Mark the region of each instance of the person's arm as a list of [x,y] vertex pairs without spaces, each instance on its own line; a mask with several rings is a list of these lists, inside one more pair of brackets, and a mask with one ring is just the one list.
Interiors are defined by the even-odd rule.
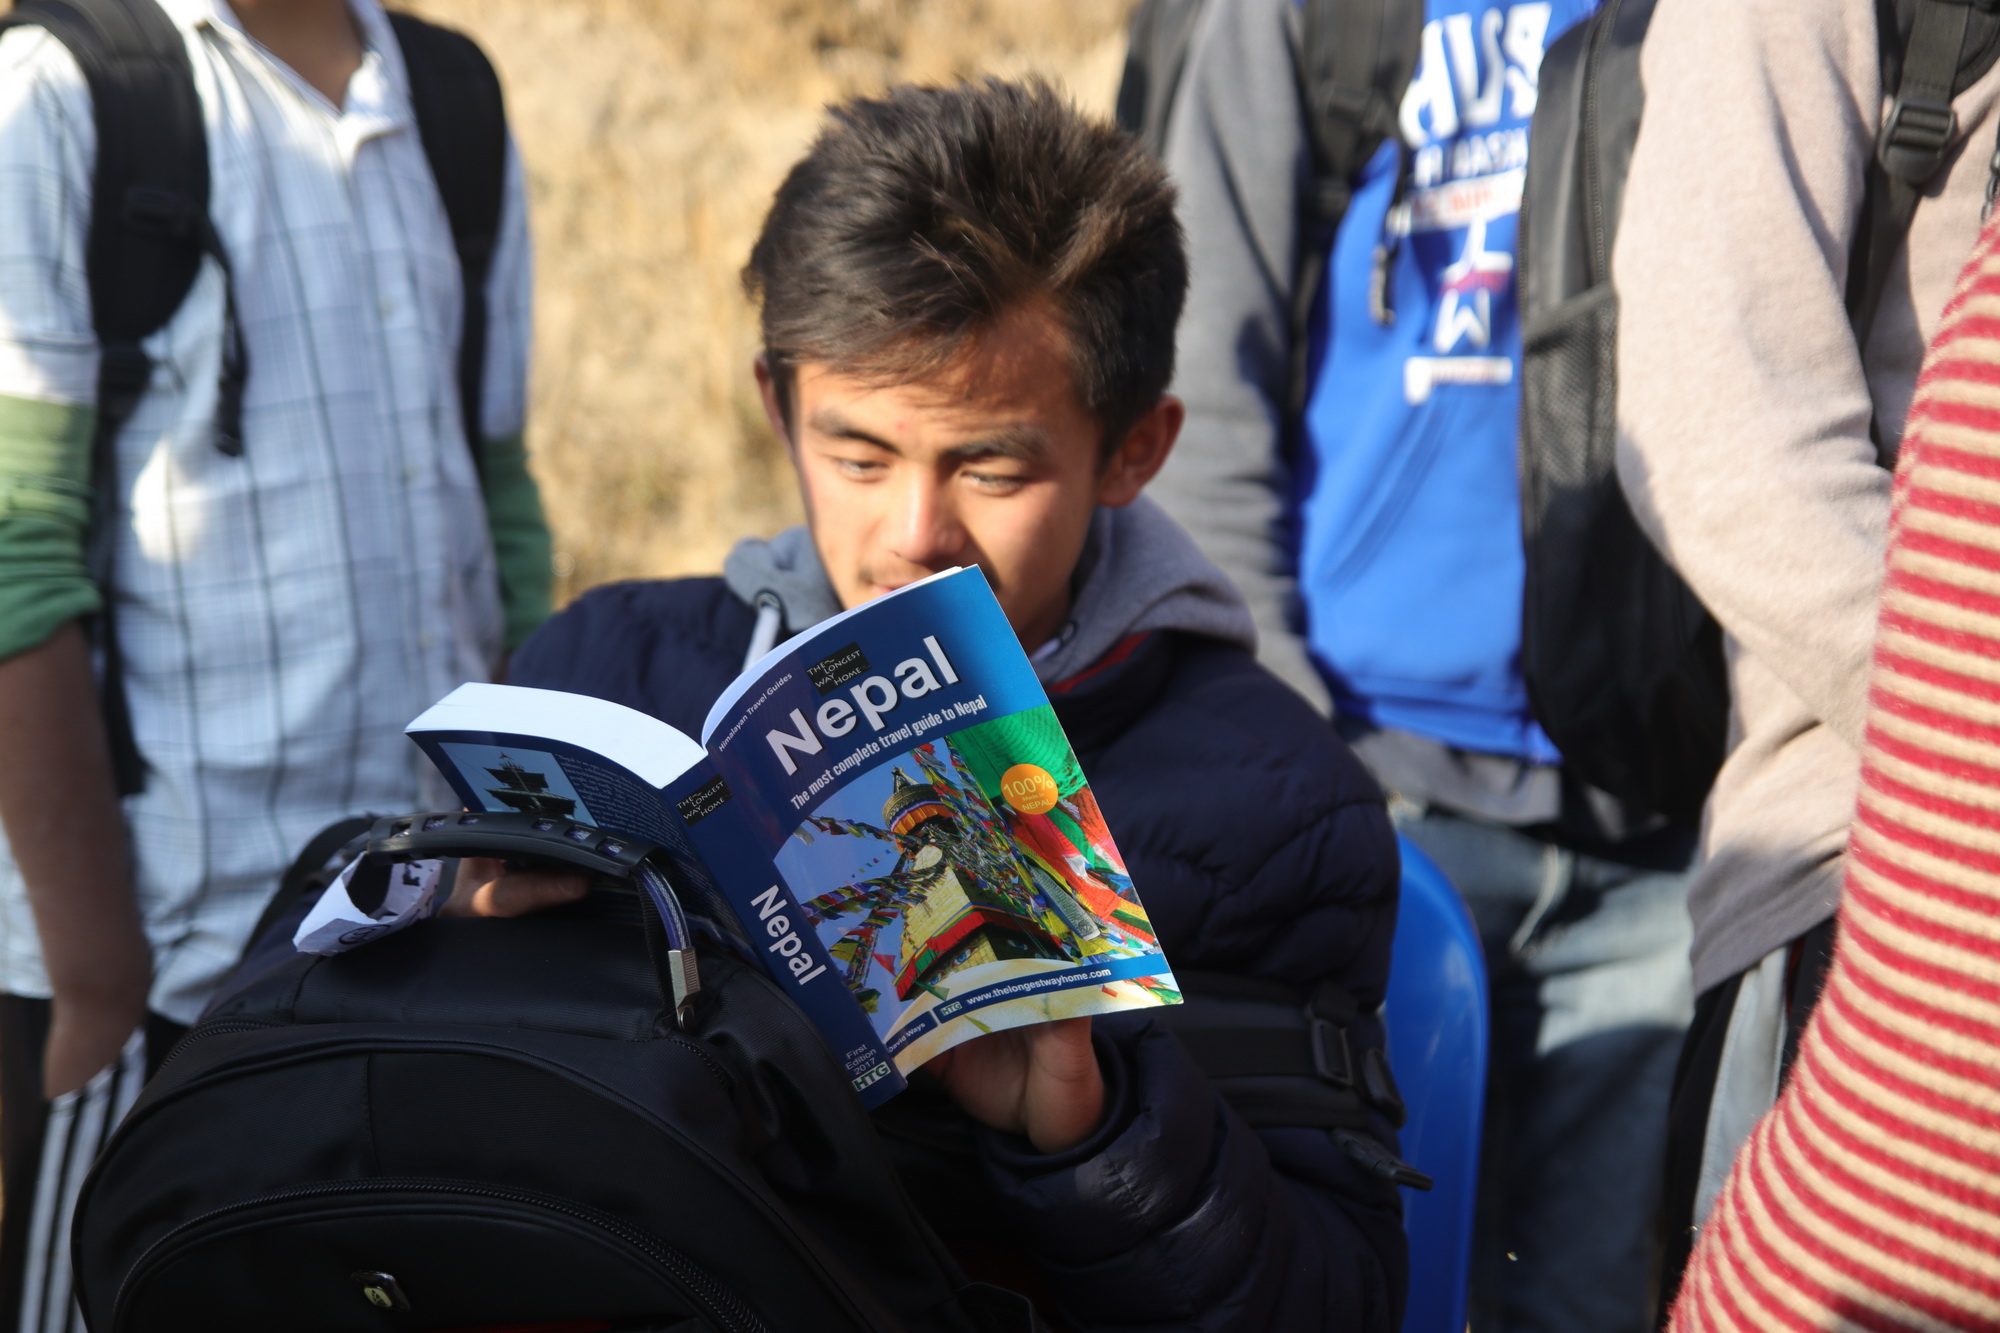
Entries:
[[53,997],[52,1021],[44,1065],[44,1092],[49,1098],[74,1090],[112,1062],[146,1015],[152,954],[138,914],[124,820],[116,793],[88,648],[79,625],[72,619],[44,643],[0,661],[0,821],[28,892]]
[[99,597],[84,568],[96,362],[83,264],[95,144],[87,88],[69,53],[39,30],[17,29],[0,37],[0,819],[35,917],[55,1006],[43,1077],[47,1096],[74,1090],[111,1062],[143,1019],[152,966],[134,895],[130,861],[89,654],[77,618],[98,609]]
[[1166,162],[1180,191],[1179,212],[1189,240],[1190,290],[1179,334],[1174,391],[1187,405],[1187,418],[1174,452],[1148,490],[1243,591],[1257,623],[1260,661],[1326,714],[1332,702],[1294,625],[1294,559],[1286,521],[1292,477],[1280,454],[1290,346],[1289,311],[1298,240],[1298,196],[1308,172],[1308,152],[1294,77],[1294,6],[1287,0],[1243,0],[1205,6],[1191,45],[1167,137]]
[[1993,1275],[2000,1270],[2000,1153],[1996,1153],[1995,1089],[2000,1087],[2000,864],[1994,831],[2000,824],[2000,722],[1991,703],[2000,680],[2000,531],[1989,498],[2000,455],[2000,427],[1990,389],[2000,368],[1988,328],[2000,314],[2000,225],[1988,227],[1934,346],[1903,450],[1897,527],[1890,539],[1882,623],[1872,676],[1863,792],[1852,835],[1835,958],[1782,1095],[1752,1133],[1696,1242],[1672,1317],[1674,1333],[1746,1333],[1776,1327],[1911,1329],[1991,1327],[1997,1310]]
[[1844,305],[1845,277],[1877,115],[1879,79],[1873,0],[1804,5],[1716,0],[1660,0],[1641,57],[1647,102],[1630,172],[1612,269],[1619,294],[1619,468],[1639,521],[1728,633],[1837,733],[1857,747],[1891,488],[1870,438],[1871,395]]
[[511,653],[549,616],[552,608],[552,539],[536,484],[529,469],[524,427],[532,327],[532,262],[521,161],[510,137],[500,230],[487,283],[487,332],[480,422],[466,424],[480,438],[481,478],[489,532],[495,553],[505,625],[504,647]]

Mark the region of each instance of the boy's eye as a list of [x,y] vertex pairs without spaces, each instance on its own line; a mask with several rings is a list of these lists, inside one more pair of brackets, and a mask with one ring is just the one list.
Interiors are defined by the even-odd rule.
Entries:
[[832,460],[836,470],[846,477],[857,479],[871,479],[879,475],[884,469],[884,464],[877,460],[835,456]]
[[971,470],[962,474],[971,485],[983,492],[993,494],[1006,494],[1018,489],[1023,484],[1024,478],[1009,474]]

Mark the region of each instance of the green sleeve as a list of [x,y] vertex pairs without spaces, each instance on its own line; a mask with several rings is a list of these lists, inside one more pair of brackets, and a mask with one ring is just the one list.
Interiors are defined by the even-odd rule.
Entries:
[[0,661],[45,643],[65,622],[101,609],[101,598],[86,569],[85,544],[91,511],[90,466],[95,409],[0,395]]
[[481,457],[481,474],[489,530],[496,557],[505,625],[506,650],[515,650],[552,610],[552,541],[535,482],[528,469],[524,435],[517,433],[484,441]]

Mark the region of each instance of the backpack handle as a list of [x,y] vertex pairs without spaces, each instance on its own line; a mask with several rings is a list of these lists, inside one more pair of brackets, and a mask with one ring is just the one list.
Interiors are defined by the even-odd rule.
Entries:
[[[631,881],[643,890],[642,899],[651,905],[665,944],[660,961],[665,991],[678,1026],[685,1026],[685,1008],[700,988],[693,937],[677,894],[660,866],[659,847],[647,842],[560,817],[524,812],[457,811],[420,813],[378,820],[371,831],[365,855],[386,863],[471,857],[553,861],[598,875]],[[649,948],[653,943],[653,929],[648,925]]]

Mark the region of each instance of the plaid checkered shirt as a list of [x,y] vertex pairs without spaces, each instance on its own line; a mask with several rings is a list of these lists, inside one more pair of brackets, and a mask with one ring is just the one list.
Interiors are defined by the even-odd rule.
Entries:
[[[108,545],[135,737],[150,770],[145,792],[127,801],[140,903],[155,954],[154,1009],[188,1023],[232,963],[288,860],[315,830],[344,814],[399,811],[442,796],[401,726],[460,681],[486,679],[501,650],[502,621],[493,544],[455,387],[462,289],[451,234],[416,131],[400,49],[376,0],[349,0],[368,50],[338,109],[250,38],[221,0],[160,0],[185,39],[206,121],[213,221],[232,263],[250,367],[241,457],[226,456],[212,442],[225,303],[221,271],[208,259],[183,307],[145,346],[157,362],[150,388],[116,440],[112,515],[93,535]],[[93,408],[98,361],[84,264],[95,140],[88,89],[70,52],[38,28],[19,28],[0,37],[0,406]],[[518,436],[524,409],[530,274],[520,167],[510,147],[502,230],[489,284],[482,436]],[[0,990],[33,997],[50,993],[21,877],[0,843]]]

